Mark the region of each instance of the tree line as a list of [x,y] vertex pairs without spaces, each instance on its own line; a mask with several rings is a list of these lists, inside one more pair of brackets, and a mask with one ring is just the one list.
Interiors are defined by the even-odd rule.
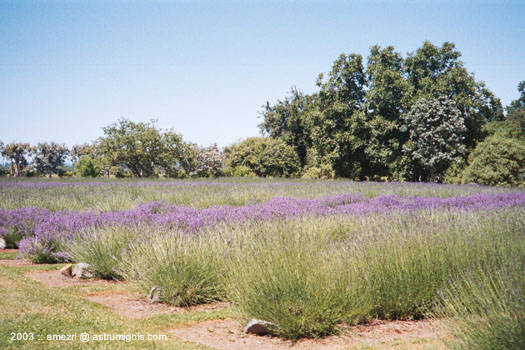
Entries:
[[10,163],[10,172],[13,176],[67,174],[64,165],[68,156],[73,161],[75,174],[81,176],[131,176],[142,177],[163,176],[177,178],[201,176],[257,176],[323,178],[343,177],[358,180],[418,181],[480,183],[495,185],[525,185],[525,81],[519,84],[520,97],[505,108],[494,94],[468,70],[460,59],[461,55],[453,43],[445,42],[440,47],[425,41],[420,48],[404,57],[392,47],[373,46],[365,60],[360,54],[342,54],[335,60],[328,74],[320,74],[316,81],[317,91],[308,95],[293,87],[289,95],[273,104],[268,103],[262,108],[260,129],[263,136],[249,138],[220,150],[214,145],[204,148],[188,142],[172,130],[160,130],[154,122],[137,123],[124,119],[102,129],[105,135],[90,144],[76,145],[71,149],[55,143],[40,143],[33,147],[25,143],[0,144],[2,154]]

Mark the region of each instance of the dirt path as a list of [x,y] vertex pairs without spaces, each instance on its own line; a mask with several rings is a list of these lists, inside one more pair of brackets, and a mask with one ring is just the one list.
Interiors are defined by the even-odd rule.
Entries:
[[106,286],[110,285],[114,285],[117,283],[124,283],[126,282],[121,282],[91,279],[81,280],[83,279],[75,279],[67,277],[63,275],[57,270],[39,270],[37,271],[30,271],[24,274],[25,276],[30,278],[43,284],[49,287],[68,287],[78,285],[91,285],[96,284]]
[[[138,297],[124,291],[105,291],[105,292],[85,294],[79,296],[94,302],[107,306],[114,312],[125,317],[134,319],[151,317],[160,314],[175,312],[181,313],[208,310],[214,310],[226,307],[226,303],[217,303],[200,305],[189,307],[178,307],[172,306],[162,303],[150,303],[144,298]],[[24,275],[49,287],[56,288],[68,287],[78,285],[89,285],[114,286],[118,284],[123,284],[129,282],[98,280],[82,280],[70,278],[63,275],[57,270],[49,270],[45,271],[30,271]]]
[[32,265],[32,262],[29,260],[16,259],[14,260],[0,260],[0,265],[6,267],[19,267]]
[[[436,322],[426,320],[420,321],[376,321],[367,325],[345,327],[340,335],[327,337],[322,339],[306,339],[295,342],[288,341],[273,337],[266,337],[244,334],[241,325],[237,320],[226,319],[187,324],[168,329],[167,332],[182,340],[202,344],[218,350],[275,350],[280,349],[303,350],[354,349],[366,348],[383,349],[394,349],[401,345],[403,349],[415,350],[428,348],[421,344],[431,342],[432,349],[446,349],[439,341],[439,337],[445,334],[445,330]],[[186,308],[176,307],[161,303],[149,303],[145,298],[141,298],[126,291],[109,290],[79,296],[108,307],[112,311],[129,319],[148,318],[159,314],[170,313],[180,313],[207,310],[214,310],[227,307],[224,303],[207,304]],[[39,271],[28,271],[25,276],[40,282],[49,287],[56,288],[68,287],[78,285],[99,285],[109,287],[116,286],[125,282],[98,280],[81,280],[69,278],[63,275],[57,270]],[[30,262],[21,260],[0,260],[1,265],[13,267],[30,265]]]
[[170,313],[182,313],[207,310],[215,310],[225,306],[219,303],[194,306],[185,308],[172,306],[162,303],[150,303],[142,298],[136,298],[124,293],[98,293],[95,294],[81,296],[93,302],[99,303],[108,307],[114,312],[122,316],[133,319],[142,318],[148,318],[159,314]]
[[404,342],[421,339],[436,340],[443,331],[435,322],[425,321],[395,321],[387,322],[377,321],[368,325],[353,327],[348,327],[344,330],[342,335],[328,337],[321,339],[305,339],[294,343],[277,338],[243,334],[241,325],[235,320],[228,319],[226,320],[203,322],[170,329],[170,333],[183,340],[199,343],[220,350],[242,350],[246,349],[261,350],[293,349],[300,350],[317,350],[340,349],[356,346],[372,346],[378,344],[400,342]]

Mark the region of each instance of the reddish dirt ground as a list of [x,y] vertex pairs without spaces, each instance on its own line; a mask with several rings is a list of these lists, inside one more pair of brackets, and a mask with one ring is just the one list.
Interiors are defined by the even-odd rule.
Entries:
[[[222,303],[207,304],[184,308],[171,306],[163,303],[149,303],[145,298],[141,298],[134,296],[123,291],[121,292],[106,292],[86,294],[80,296],[89,300],[109,307],[112,311],[122,316],[135,319],[140,318],[146,318],[165,313],[174,312],[188,312],[206,310],[213,310],[225,307],[226,304]],[[125,282],[98,280],[82,280],[70,278],[63,275],[57,270],[49,271],[31,271],[25,274],[25,276],[42,283],[49,287],[68,287],[76,285],[91,285],[95,284],[107,286]]]
[[19,250],[17,249],[0,249],[0,253],[6,253],[19,252]]
[[225,320],[202,322],[170,329],[170,333],[183,340],[199,343],[220,350],[242,350],[246,349],[269,350],[285,349],[314,350],[343,349],[351,346],[383,344],[398,341],[406,341],[422,339],[436,339],[444,331],[436,324],[429,321],[376,321],[367,325],[346,328],[340,336],[332,336],[321,339],[304,339],[297,342],[286,341],[281,339],[263,336],[247,335],[242,332],[242,327],[236,320]]
[[32,262],[29,260],[15,259],[17,260],[0,260],[0,264],[1,266],[10,267],[18,267],[32,265]]
[[[424,345],[417,344],[420,340],[429,341],[438,346],[431,349],[444,349],[437,339],[447,333],[439,323],[427,320],[417,321],[375,321],[366,325],[344,327],[340,335],[327,337],[322,339],[305,339],[295,342],[287,341],[276,337],[249,335],[243,333],[242,326],[237,320],[226,319],[186,324],[168,329],[167,332],[182,340],[202,344],[218,350],[275,350],[279,349],[316,350],[365,348],[379,346],[382,350],[384,345],[390,348],[396,344],[406,342],[407,346],[403,345],[403,349],[424,349]],[[209,304],[185,308],[171,306],[161,303],[150,304],[145,298],[139,298],[124,291],[106,291],[98,293],[92,293],[80,296],[89,300],[106,306],[119,315],[134,319],[151,317],[155,315],[173,312],[177,313],[207,310],[214,310],[227,306],[221,303]],[[124,282],[97,280],[81,280],[69,278],[63,275],[57,270],[29,271],[24,275],[53,288],[97,284],[105,286],[109,286]],[[20,260],[0,260],[1,265],[13,267],[30,265],[30,261]]]
[[101,280],[89,280],[75,279],[67,277],[63,275],[57,270],[47,270],[43,271],[30,271],[25,274],[25,276],[42,283],[47,286],[52,287],[68,287],[76,285],[89,284],[94,284],[109,285],[119,283],[124,283],[126,282],[121,282]]
[[142,298],[136,298],[124,293],[98,293],[96,294],[84,295],[84,297],[93,302],[99,303],[108,307],[114,312],[125,317],[134,319],[151,317],[159,314],[170,313],[180,313],[207,310],[214,310],[225,306],[219,303],[202,305],[184,308],[171,306],[163,303],[150,303],[146,300]]

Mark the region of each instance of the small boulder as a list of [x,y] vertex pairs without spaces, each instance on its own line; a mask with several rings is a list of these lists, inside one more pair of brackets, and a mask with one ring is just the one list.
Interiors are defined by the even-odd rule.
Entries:
[[160,287],[154,286],[150,289],[150,291],[148,297],[148,301],[151,303],[158,303],[162,301],[160,299],[162,294],[162,290]]
[[2,237],[0,237],[0,249],[5,249],[7,246],[6,240]]
[[72,278],[73,276],[73,265],[71,264],[69,264],[64,267],[60,269],[60,273],[65,276],[69,278]]
[[89,279],[93,278],[94,276],[90,265],[86,263],[80,262],[82,263],[75,264],[73,268],[72,269],[72,275],[74,278]]
[[273,334],[270,329],[272,327],[276,326],[275,324],[267,321],[262,320],[252,319],[246,326],[244,329],[244,333],[250,334],[263,335],[273,335]]

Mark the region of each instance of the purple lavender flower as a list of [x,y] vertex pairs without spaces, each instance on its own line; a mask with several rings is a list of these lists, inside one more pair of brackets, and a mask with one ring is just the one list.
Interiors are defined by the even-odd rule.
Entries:
[[65,243],[73,238],[77,234],[89,228],[114,225],[126,226],[145,225],[168,229],[181,229],[189,233],[220,223],[232,223],[312,216],[345,215],[356,216],[373,213],[387,214],[394,211],[408,211],[424,209],[455,210],[491,210],[499,208],[518,207],[525,207],[525,192],[520,192],[494,194],[485,193],[468,196],[444,198],[426,197],[405,197],[393,195],[386,195],[370,198],[350,193],[314,199],[300,199],[285,197],[277,197],[263,203],[249,204],[240,207],[226,206],[214,206],[202,209],[157,202],[140,205],[131,210],[104,212],[90,211],[86,212],[70,211],[50,212],[44,209],[34,208],[25,208],[10,210],[0,209],[0,235],[19,237],[21,255],[31,257],[38,261],[52,262],[67,259],[62,250]]

